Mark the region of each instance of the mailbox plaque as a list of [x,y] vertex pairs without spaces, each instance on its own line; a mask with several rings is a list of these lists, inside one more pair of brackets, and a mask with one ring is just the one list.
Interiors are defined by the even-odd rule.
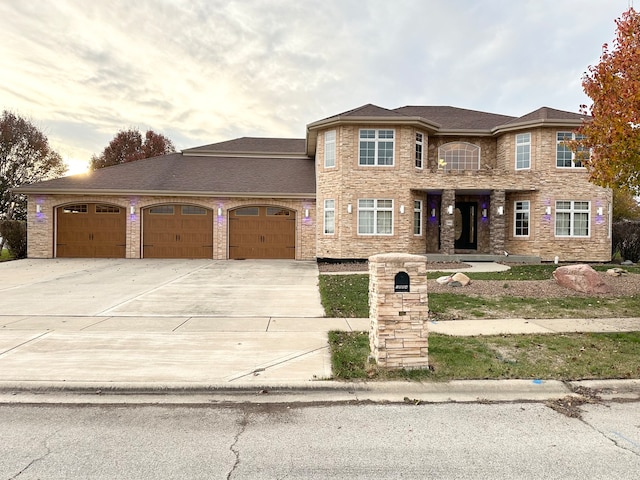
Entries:
[[410,293],[410,279],[409,275],[405,272],[400,272],[395,275],[394,290],[395,293]]

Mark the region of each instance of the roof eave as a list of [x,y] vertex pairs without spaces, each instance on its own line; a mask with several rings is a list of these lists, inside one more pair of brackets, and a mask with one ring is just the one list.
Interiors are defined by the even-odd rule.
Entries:
[[190,196],[211,197],[232,197],[255,198],[267,197],[278,198],[315,198],[317,193],[305,192],[294,193],[272,192],[222,192],[200,191],[178,191],[156,190],[132,190],[110,189],[30,189],[27,187],[20,187],[13,190],[26,195],[89,195],[93,196],[100,195],[145,196],[169,196],[186,197]]
[[409,116],[337,116],[307,124],[307,155],[311,156],[315,155],[317,135],[318,130],[322,129],[326,129],[343,125],[366,124],[405,125],[412,125],[419,126],[432,134],[438,132],[441,127],[438,123],[430,121],[422,117]]
[[508,124],[495,127],[491,132],[495,135],[528,128],[551,128],[555,127],[576,128],[584,124],[586,119],[543,119],[545,120],[536,119],[527,121]]

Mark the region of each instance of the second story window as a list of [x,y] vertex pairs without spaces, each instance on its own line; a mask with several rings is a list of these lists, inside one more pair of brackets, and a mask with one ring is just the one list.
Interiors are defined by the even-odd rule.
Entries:
[[571,132],[557,132],[556,167],[561,168],[579,168],[583,167],[582,161],[589,158],[589,150],[585,148],[579,148],[577,154],[573,152],[566,142],[573,140],[580,140],[584,139],[584,136],[579,134],[575,134]]
[[364,166],[394,166],[394,130],[361,129],[359,133],[359,165]]
[[516,170],[525,169],[530,169],[531,163],[531,133],[525,133],[516,135],[516,151],[515,166]]
[[423,168],[424,142],[424,137],[422,133],[416,132],[415,153],[415,167],[421,169]]
[[443,165],[445,171],[452,171],[479,170],[480,166],[480,147],[471,143],[461,142],[453,142],[442,145],[438,150],[438,159],[439,165]]
[[336,155],[336,130],[325,132],[324,137],[324,167],[335,167]]

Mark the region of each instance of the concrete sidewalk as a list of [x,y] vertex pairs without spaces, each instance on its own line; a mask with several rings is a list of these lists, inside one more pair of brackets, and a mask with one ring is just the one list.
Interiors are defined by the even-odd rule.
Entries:
[[[284,391],[349,390],[343,382],[325,382],[331,375],[330,356],[327,343],[328,330],[368,331],[369,319],[295,318],[112,317],[0,316],[0,391],[88,391],[152,392],[171,391],[215,391],[224,396],[232,392],[253,392],[264,389]],[[429,322],[430,331],[450,335],[475,335],[573,332],[577,331],[608,332],[640,330],[640,318],[619,319],[551,319],[543,320],[509,319]],[[484,383],[492,399],[503,399],[505,395],[534,401],[541,395],[563,395],[570,392],[562,382],[544,382],[544,387],[526,382]],[[391,393],[392,386],[357,384],[362,398],[396,398],[401,390]],[[417,390],[439,398],[446,394],[442,387],[407,384],[402,386],[405,397]],[[473,382],[464,392],[452,390],[456,398],[468,398],[471,390],[476,397],[485,397],[478,393],[479,385]],[[352,392],[345,397],[355,398]]]

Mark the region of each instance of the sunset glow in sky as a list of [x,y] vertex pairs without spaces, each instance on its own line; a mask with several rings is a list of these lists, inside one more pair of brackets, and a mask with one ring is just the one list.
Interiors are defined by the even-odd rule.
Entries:
[[0,0],[0,72],[0,108],[25,116],[47,134],[53,147],[65,158],[74,172],[85,168],[92,154],[99,154],[118,131],[127,128],[151,129],[172,139],[178,150],[243,136],[305,137],[305,124],[369,103],[392,109],[406,105],[447,105],[519,116],[544,106],[577,112],[581,103],[590,103],[582,91],[581,75],[599,59],[603,43],[611,43],[615,36],[615,20],[628,8],[629,0],[241,0],[109,0]]

